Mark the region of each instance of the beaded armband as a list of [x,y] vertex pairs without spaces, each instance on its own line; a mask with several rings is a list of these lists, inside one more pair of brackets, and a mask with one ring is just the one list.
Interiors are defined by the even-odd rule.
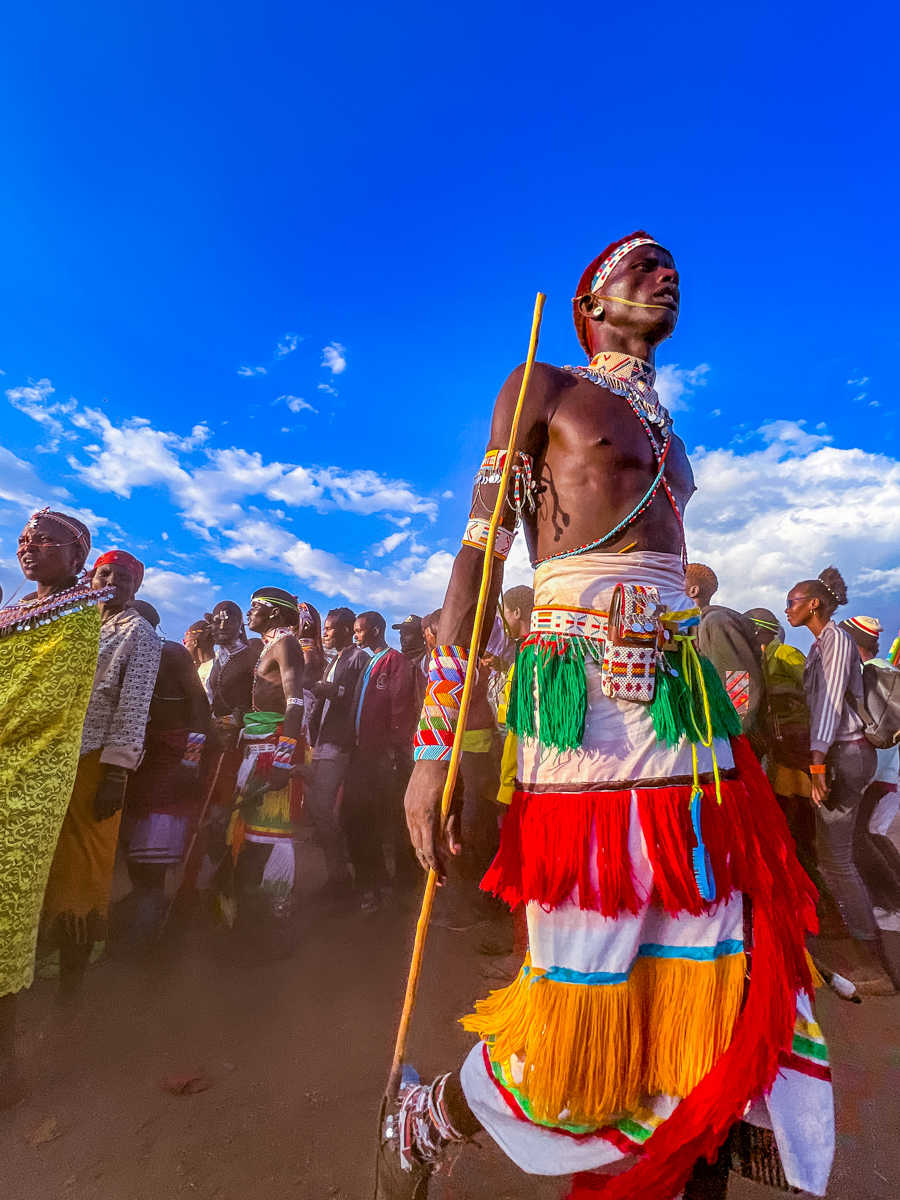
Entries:
[[311,651],[316,649],[316,642],[314,638],[309,638],[302,637],[298,638],[301,648],[304,652]]
[[[487,545],[490,527],[490,521],[472,517],[468,522],[464,536],[462,540],[462,545],[470,546],[483,551]],[[494,547],[494,555],[502,560],[506,559],[510,551],[516,535],[515,531],[511,531],[500,526],[497,531]]]
[[187,745],[182,760],[182,765],[192,768],[199,767],[202,752],[206,739],[206,735],[201,733],[189,733]]
[[286,768],[292,766],[293,756],[297,746],[296,739],[284,737],[279,738],[278,744],[273,757],[273,767]]
[[[511,473],[511,495],[507,498],[510,506],[517,514],[517,519],[521,519],[525,511],[534,512],[536,505],[535,497],[536,485],[532,478],[533,460],[531,456],[521,451],[515,451]],[[488,451],[475,477],[475,495],[481,500],[480,489],[483,484],[500,484],[509,451],[503,449]],[[485,504],[486,508],[493,507]]]
[[286,708],[290,708],[292,706],[304,706],[304,700],[302,697],[286,696]]
[[454,731],[457,726],[469,652],[467,648],[456,646],[439,646],[432,651],[424,704],[414,742],[414,756],[416,760],[427,759],[449,762],[453,741]]

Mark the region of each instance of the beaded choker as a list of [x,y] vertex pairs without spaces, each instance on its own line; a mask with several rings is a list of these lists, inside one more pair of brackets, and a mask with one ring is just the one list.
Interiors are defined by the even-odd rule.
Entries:
[[0,610],[0,637],[21,632],[28,632],[108,600],[114,596],[116,588],[112,586],[100,589],[93,589],[88,585],[81,584],[44,598],[21,602]]
[[651,365],[633,356],[618,352],[602,352],[595,355],[588,366],[573,367],[567,365],[563,369],[584,378],[617,394],[627,397],[633,408],[651,424],[657,427],[665,439],[672,426],[671,416],[661,403],[655,389],[656,372]]

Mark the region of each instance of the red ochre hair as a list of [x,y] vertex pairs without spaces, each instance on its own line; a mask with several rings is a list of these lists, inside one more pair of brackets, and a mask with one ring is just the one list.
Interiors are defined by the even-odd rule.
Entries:
[[615,251],[618,247],[635,238],[652,236],[643,230],[636,230],[610,244],[590,263],[581,276],[576,292],[576,296],[573,300],[573,318],[579,342],[590,359],[591,351],[587,335],[586,318],[579,308],[577,301],[583,295],[590,292],[592,283],[601,263]]

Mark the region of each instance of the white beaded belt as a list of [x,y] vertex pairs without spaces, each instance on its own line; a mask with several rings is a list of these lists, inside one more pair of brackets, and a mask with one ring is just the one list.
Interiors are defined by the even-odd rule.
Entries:
[[532,632],[561,634],[603,640],[607,638],[608,613],[587,609],[550,606],[534,607],[532,615],[531,628]]

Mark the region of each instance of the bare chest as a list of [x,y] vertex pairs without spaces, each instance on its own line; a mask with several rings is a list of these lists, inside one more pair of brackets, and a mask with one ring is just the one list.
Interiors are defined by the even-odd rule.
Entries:
[[[615,504],[644,485],[650,485],[657,473],[666,438],[660,427],[640,421],[626,398],[583,379],[563,394],[548,425],[546,451],[543,466],[547,479],[568,493],[586,489],[593,497],[606,498]],[[666,456],[665,478],[682,504],[686,503],[694,487],[690,465],[681,440],[674,436]]]

